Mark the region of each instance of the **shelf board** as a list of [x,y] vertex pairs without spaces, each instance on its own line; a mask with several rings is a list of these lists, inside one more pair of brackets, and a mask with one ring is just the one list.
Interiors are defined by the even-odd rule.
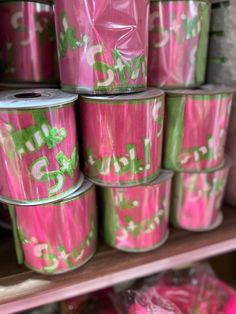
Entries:
[[197,261],[209,257],[236,250],[236,208],[224,207],[224,223],[218,229],[205,233],[192,233],[180,230],[171,229],[170,238],[164,246],[151,252],[135,254],[124,253],[110,248],[102,243],[99,245],[98,250],[94,258],[80,269],[65,274],[53,276],[46,276],[40,275],[28,270],[23,266],[17,265],[14,254],[12,239],[8,236],[5,242],[0,234],[1,243],[0,248],[0,313],[11,313],[27,309],[48,303],[54,302],[86,293],[90,292],[116,284],[126,280],[143,277],[178,265]]

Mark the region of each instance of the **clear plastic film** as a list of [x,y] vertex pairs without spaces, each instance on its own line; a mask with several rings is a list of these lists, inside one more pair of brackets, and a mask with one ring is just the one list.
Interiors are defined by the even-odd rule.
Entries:
[[1,1],[0,6],[0,26],[1,30],[0,37],[0,81],[9,82],[41,82],[48,83],[57,82],[59,78],[57,57],[56,48],[56,40],[54,22],[54,17],[52,5],[44,3],[40,3],[24,1]]
[[0,93],[0,175],[2,179],[0,183],[0,200],[13,204],[39,204],[63,198],[78,188],[82,180],[80,173],[75,113],[74,108],[74,102],[77,97],[55,89],[33,89],[31,90],[21,90],[5,92]]
[[212,5],[212,16],[211,23],[210,40],[208,60],[207,81],[210,83],[225,84],[226,82],[230,85],[235,86],[236,82],[236,33],[235,31],[236,27],[236,2],[232,0],[233,1],[216,1]]
[[56,0],[55,5],[56,23],[58,46],[59,59],[61,83],[63,90],[84,93],[120,93],[131,92],[145,89],[147,84],[148,29],[149,7],[149,0],[144,0],[140,1],[132,0],[123,1],[117,0],[73,0],[69,1],[65,0]]
[[148,185],[143,185],[135,187],[120,188],[98,187],[99,206],[103,212],[103,227],[104,239],[109,245],[121,250],[131,252],[148,251],[160,246],[167,240],[168,232],[170,198],[171,180],[173,173],[169,171],[164,171],[158,178]]
[[148,73],[148,85],[167,88],[174,87],[192,87],[199,86],[205,81],[205,75],[208,41],[208,35],[210,15],[210,3],[204,0],[200,1],[160,1],[151,1],[150,23],[149,30],[149,50]]
[[116,303],[116,307],[119,314],[183,314],[176,305],[167,299],[158,294],[155,289],[150,288],[146,290],[145,289],[135,290],[128,290],[124,292],[117,296],[114,296],[114,303]]
[[81,189],[60,202],[45,205],[31,206],[24,207],[20,206],[15,206],[15,213],[12,213],[13,209],[11,209],[13,220],[17,227],[16,233],[17,239],[15,237],[16,249],[22,251],[22,259],[26,266],[35,271],[46,274],[55,274],[67,272],[81,266],[91,258],[95,252],[97,235],[96,208],[96,204],[95,189],[91,183],[85,181]]
[[156,294],[160,295],[176,305],[180,309],[183,314],[195,313],[204,314],[231,314],[235,313],[236,297],[236,292],[225,283],[217,278],[208,264],[204,263],[198,263],[200,264],[195,264],[189,268],[168,271],[160,275],[156,282],[151,285],[151,291],[155,290]]
[[229,89],[220,89],[213,87],[213,89],[197,90],[184,90],[168,92],[166,96],[166,115],[164,149],[164,153],[163,164],[164,168],[180,171],[198,171],[214,169],[222,164],[224,160],[225,145],[231,107],[233,96],[233,91]]
[[103,314],[188,314],[192,313],[201,314],[235,314],[236,298],[236,291],[220,280],[215,275],[211,267],[206,263],[203,262],[172,270],[143,279],[128,289],[123,290],[117,293],[114,288],[107,289],[87,295],[74,298],[63,302],[62,307],[62,314],[86,314],[90,313]]
[[236,129],[236,96],[234,95],[233,105],[232,107],[230,119],[226,145],[226,151],[227,155],[231,158],[232,162],[232,164],[228,177],[228,179],[226,187],[224,199],[226,203],[227,203],[234,206],[236,205],[236,195],[235,191],[236,183],[236,147],[235,143]]
[[162,148],[164,109],[164,93],[155,89],[150,89],[145,92],[125,96],[93,97],[82,97],[79,107],[80,111],[79,116],[83,152],[84,166],[84,172],[94,183],[112,186],[120,186],[135,185],[152,181],[158,175],[160,168]]
[[188,173],[179,172],[174,176],[173,184],[171,210],[171,222],[176,226],[187,230],[198,231],[205,231],[216,228],[221,224],[222,220],[221,205],[223,197],[228,174],[231,164],[228,159],[224,165],[217,170],[210,172]]

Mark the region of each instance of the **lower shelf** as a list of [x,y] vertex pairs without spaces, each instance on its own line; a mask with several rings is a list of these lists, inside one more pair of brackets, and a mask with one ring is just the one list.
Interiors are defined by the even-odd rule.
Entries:
[[10,238],[0,246],[0,313],[11,313],[27,309],[48,303],[57,301],[90,292],[128,280],[141,277],[183,264],[192,262],[223,253],[236,250],[236,209],[224,207],[224,222],[218,229],[205,233],[194,233],[186,232],[181,230],[171,229],[170,238],[164,246],[149,253],[129,254],[112,249],[101,243],[95,256],[90,262],[81,268],[72,272],[66,274],[53,276],[42,276],[26,269],[25,267],[17,265],[13,249],[12,239]]

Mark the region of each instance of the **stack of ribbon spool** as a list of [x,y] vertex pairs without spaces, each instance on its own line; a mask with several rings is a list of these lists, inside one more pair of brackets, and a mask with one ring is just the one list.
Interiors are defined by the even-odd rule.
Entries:
[[7,204],[11,216],[17,256],[20,263],[25,263],[29,268],[42,273],[60,273],[79,267],[92,257],[96,248],[96,208],[95,189],[92,183],[85,180],[79,168],[78,134],[76,121],[75,102],[79,96],[65,93],[59,89],[51,89],[57,86],[58,76],[58,69],[53,5],[46,1],[0,1],[0,24],[2,31],[0,37],[1,82],[0,88],[8,91],[0,92],[0,133],[1,151],[0,158],[1,170],[0,197],[1,201]]
[[193,231],[206,231],[218,227],[223,219],[220,209],[230,163],[224,158],[225,142],[232,99],[232,90],[228,88],[220,88],[216,86],[201,86],[205,81],[205,72],[209,23],[210,5],[208,1],[202,0],[198,1],[151,1],[150,31],[149,78],[150,85],[161,87],[166,90],[165,133],[164,144],[163,167],[176,171],[173,182],[171,209],[171,223],[178,227]]
[[[2,30],[0,36],[0,90],[9,90],[29,88],[56,87],[59,85],[59,75],[57,58],[56,43],[53,8],[50,1],[39,2],[9,1],[4,1],[0,0],[0,24]],[[0,223],[3,228],[11,229],[10,218],[5,206],[2,204],[0,208]]]
[[[236,74],[235,70],[236,64],[236,22],[235,18],[236,8],[236,3],[233,1],[214,0],[212,6],[212,20],[210,34],[210,42],[208,60],[208,65],[207,78],[208,82],[222,85],[226,82],[236,91]],[[232,168],[231,168],[225,194],[225,201],[229,204],[235,206],[236,202],[235,186],[236,182],[236,148],[234,144],[236,125],[236,100],[234,94],[234,99],[232,109],[229,126],[229,129],[226,146],[226,151],[232,160]]]
[[[35,271],[54,274],[69,271],[84,264],[95,253],[97,224],[96,216],[95,183],[97,190],[98,208],[103,220],[103,233],[106,243],[118,249],[129,252],[145,252],[161,246],[168,238],[169,215],[171,196],[171,182],[174,173],[171,221],[179,227],[196,231],[204,231],[217,227],[222,221],[220,207],[229,165],[224,159],[224,147],[233,91],[227,88],[206,87],[198,88],[204,83],[205,75],[210,5],[206,0],[172,1],[101,0],[56,0],[54,6],[61,86],[62,90],[45,88],[56,83],[56,73],[54,49],[53,11],[50,2],[17,1],[0,3],[0,24],[5,31],[0,36],[0,52],[3,70],[1,74],[2,89],[25,88],[0,93],[0,170],[4,179],[0,184],[0,200],[9,205],[18,259]],[[83,180],[79,165],[79,152],[81,157],[81,166],[87,179]]]
[[15,90],[0,93],[1,135],[1,177],[6,179],[0,183],[1,201],[8,204],[12,222],[18,259],[32,269],[44,273],[60,273],[79,266],[85,262],[94,254],[96,245],[96,209],[95,190],[92,184],[84,180],[79,168],[79,162],[75,107],[75,101],[78,95],[70,95],[56,89],[38,89]]
[[150,8],[148,0],[140,1],[131,0],[127,1],[104,1],[98,4],[93,1],[74,0],[70,3],[63,1],[55,2],[56,24],[58,38],[59,60],[62,90],[88,94],[80,97],[78,117],[81,137],[81,148],[84,173],[97,187],[98,205],[99,211],[103,217],[103,233],[105,241],[110,245],[121,250],[132,252],[141,252],[153,249],[163,244],[168,236],[169,207],[172,171],[161,171],[161,166],[164,108],[164,93],[154,88],[147,89],[148,30],[149,12]]

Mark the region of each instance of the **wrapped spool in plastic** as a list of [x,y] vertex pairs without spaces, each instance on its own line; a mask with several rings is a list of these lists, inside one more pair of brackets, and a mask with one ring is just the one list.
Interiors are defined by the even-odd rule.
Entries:
[[14,1],[0,1],[0,26],[1,30],[0,37],[0,81],[4,82],[23,83],[37,83],[56,83],[59,79],[59,75],[56,48],[56,40],[54,22],[54,15],[52,5],[50,1],[29,1],[18,0]]
[[97,228],[96,213],[96,205],[95,188],[92,183],[85,181],[80,189],[64,199],[60,202],[34,206],[15,206],[14,210],[11,206],[11,213],[13,221],[16,248],[19,262],[24,264],[32,270],[45,274],[55,274],[67,272],[81,266],[89,260],[95,253],[97,238],[96,232]]
[[212,5],[212,17],[208,61],[207,80],[209,83],[224,84],[235,86],[236,82],[236,70],[235,72],[236,64],[236,18],[235,20],[236,12],[236,1],[216,1]]
[[198,171],[214,169],[222,164],[224,160],[225,145],[231,107],[233,96],[233,89],[223,87],[205,86],[204,89],[188,90],[182,90],[168,91],[166,95],[166,115],[164,149],[163,167],[169,169],[180,171]]
[[149,0],[128,0],[124,1],[116,0],[69,0],[56,0],[55,5],[56,24],[58,45],[61,85],[63,90],[88,94],[109,93],[123,93],[144,90],[147,86],[148,31],[149,9]]
[[208,231],[217,228],[222,222],[223,217],[221,211],[221,206],[223,197],[228,174],[231,163],[227,160],[223,166],[213,171],[193,173],[181,172],[176,173],[173,182],[173,187],[171,209],[171,220],[172,224],[180,228],[192,231]]
[[164,93],[156,89],[150,89],[145,92],[130,95],[112,96],[84,96],[80,101],[79,107],[80,111],[79,118],[81,130],[84,165],[84,172],[95,184],[100,183],[112,186],[120,186],[135,185],[149,182],[156,178],[160,170],[162,151],[163,125],[164,113]]
[[57,89],[32,89],[28,90],[19,90],[4,92],[0,92],[0,176],[6,180],[0,182],[0,200],[7,203],[24,205],[31,204],[41,204],[61,199],[76,190],[82,183],[82,175],[80,175],[76,123],[74,107],[77,96],[65,93]]
[[227,284],[217,278],[210,267],[204,263],[198,263],[200,264],[195,264],[189,268],[172,270],[166,272],[159,275],[159,277],[154,286],[149,290],[153,291],[172,302],[185,314],[189,313],[204,314],[235,314],[235,304],[236,291]]
[[151,6],[150,17],[149,38],[148,85],[153,86],[167,88],[196,87],[204,83],[206,66],[208,39],[208,35],[210,15],[210,3],[206,0],[183,0],[176,1],[170,0],[166,1],[156,0],[151,0]]
[[103,229],[105,241],[111,246],[123,251],[132,252],[143,252],[152,250],[162,245],[167,240],[169,232],[168,230],[170,197],[172,171],[162,171],[160,176],[152,182],[146,185],[142,185],[134,187],[107,187],[103,186],[98,188],[99,205],[104,213],[104,227]]

